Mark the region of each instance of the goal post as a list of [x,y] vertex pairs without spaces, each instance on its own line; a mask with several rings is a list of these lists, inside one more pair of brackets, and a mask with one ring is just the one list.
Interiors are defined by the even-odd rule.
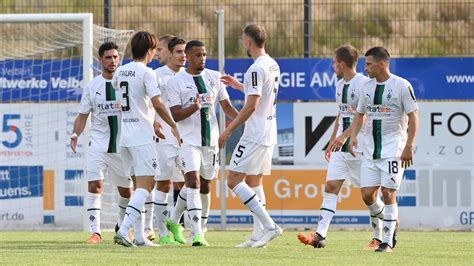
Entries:
[[[135,31],[109,29],[93,24],[92,14],[5,14],[0,17],[0,230],[44,230],[82,230],[84,225],[84,197],[87,191],[85,171],[87,151],[89,140],[87,128],[79,139],[76,154],[71,151],[69,139],[79,110],[79,104],[84,86],[101,72],[102,68],[97,58],[99,48],[102,43],[110,41],[117,43],[122,61],[128,43]],[[104,190],[101,221],[104,229],[112,229],[115,224],[118,211],[116,189],[107,184],[107,176]]]

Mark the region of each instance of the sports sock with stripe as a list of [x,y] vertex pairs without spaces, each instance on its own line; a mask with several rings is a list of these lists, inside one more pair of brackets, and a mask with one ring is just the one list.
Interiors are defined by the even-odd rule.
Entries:
[[154,210],[155,210],[156,223],[159,231],[159,237],[163,237],[168,235],[168,231],[166,226],[166,222],[168,218],[168,193],[163,192],[158,190],[155,190]]
[[202,205],[200,197],[200,189],[198,188],[187,188],[187,201],[188,217],[189,215],[192,231],[194,235],[202,234],[201,220],[202,214]]
[[146,202],[145,203],[145,228],[153,230],[154,226],[153,222],[154,212],[154,208],[153,204],[155,195],[155,190],[152,190],[147,198]]
[[322,205],[320,211],[320,218],[316,232],[321,236],[325,238],[329,227],[336,210],[337,203],[338,197],[336,194],[330,193],[324,193],[324,196]]
[[200,194],[200,197],[202,205],[201,228],[203,228],[202,229],[206,227],[210,210],[210,200],[211,196],[210,192],[206,194]]
[[383,227],[384,211],[384,204],[382,200],[377,195],[377,200],[372,205],[368,206],[369,212],[370,210],[371,221],[371,225],[374,231],[374,235],[373,238],[377,239],[381,241],[382,241],[383,232],[382,231]]
[[383,243],[388,243],[392,248],[393,246],[393,235],[396,227],[396,223],[398,218],[398,206],[396,202],[395,204],[389,205],[385,205],[384,215],[383,230]]
[[99,193],[94,193],[88,192],[86,202],[88,218],[89,223],[91,232],[99,234],[101,234],[100,222],[101,202],[101,194]]
[[118,202],[119,212],[118,219],[117,223],[119,227],[120,227],[123,221],[125,214],[125,212],[130,200],[130,198],[125,198],[119,195],[118,198]]
[[172,222],[176,224],[180,222],[181,217],[186,209],[187,205],[187,187],[183,186],[178,195],[178,198],[171,217]]
[[[137,188],[134,193],[133,193],[125,212],[125,216],[123,221],[120,227],[119,233],[123,236],[128,236],[128,232],[131,227],[135,225],[136,222],[140,220],[142,215],[142,211],[144,207],[144,205],[149,193],[146,189],[141,188]],[[134,233],[137,234],[137,232]]]
[[[251,238],[255,240],[259,239],[263,233],[263,225],[255,213],[252,212],[253,222],[253,229]],[[264,191],[263,186],[258,186],[256,187],[251,187],[251,188],[259,198],[261,203],[264,209],[266,206],[266,199]]]
[[244,182],[240,182],[240,183],[236,185],[233,189],[233,191],[240,199],[246,206],[249,210],[255,214],[262,223],[265,230],[272,230],[275,228],[275,224],[268,213],[263,206],[255,192]]

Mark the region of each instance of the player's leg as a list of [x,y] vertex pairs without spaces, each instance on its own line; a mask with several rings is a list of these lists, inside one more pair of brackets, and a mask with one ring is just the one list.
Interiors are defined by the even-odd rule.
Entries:
[[145,203],[145,207],[144,208],[145,212],[144,225],[144,231],[145,237],[151,241],[155,239],[154,227],[153,220],[155,214],[154,213],[154,206],[153,202],[155,202],[155,190],[153,189],[150,193]]
[[201,225],[203,232],[207,232],[207,223],[210,210],[211,200],[211,191],[210,193],[211,185],[211,181],[218,176],[219,162],[219,158],[218,151],[217,147],[201,147],[202,160],[201,164],[200,179],[201,184],[200,187],[200,196],[202,204],[202,210]]
[[377,249],[379,245],[382,241],[383,230],[384,208],[384,204],[378,195],[381,182],[381,173],[372,160],[363,158],[362,160],[361,173],[361,190],[362,198],[364,202],[368,208],[371,218],[371,226],[374,231],[373,238],[370,242],[368,246],[369,249],[373,250]]
[[377,252],[390,252],[396,245],[397,238],[396,234],[398,219],[398,207],[396,198],[398,190],[400,186],[404,170],[401,166],[401,163],[397,157],[392,159],[381,160],[377,165],[382,173],[382,188],[383,200],[385,205],[383,226],[384,230],[382,242],[378,249],[374,250]]
[[[121,155],[124,166],[129,171],[124,174],[132,176],[134,173],[136,177],[136,188],[127,207],[124,219],[114,239],[116,243],[129,247],[135,246],[128,238],[128,230],[141,218],[146,200],[150,192],[154,187],[156,182],[155,182],[154,178],[159,170],[158,169],[156,150],[154,146],[150,145],[142,145],[144,146],[130,147],[125,147],[121,149]],[[137,239],[137,244],[145,246],[158,246],[147,239]],[[126,166],[133,166],[133,168]]]
[[202,210],[201,223],[202,231],[205,232],[207,231],[207,223],[210,210],[211,198],[210,190],[211,184],[211,180],[207,180],[201,177],[200,180],[200,197],[202,205]]
[[275,238],[281,235],[282,231],[280,227],[274,223],[269,214],[264,207],[256,193],[244,182],[244,179],[247,174],[252,175],[267,174],[271,170],[268,168],[271,163],[271,152],[273,151],[273,147],[268,147],[247,142],[241,140],[237,145],[232,156],[231,162],[231,166],[228,177],[228,185],[250,211],[254,213],[262,223],[264,228],[264,233],[261,238],[252,245],[252,247],[262,247]]
[[104,176],[103,171],[106,167],[105,158],[104,159],[105,153],[103,152],[97,151],[90,149],[88,155],[87,169],[88,191],[85,202],[89,224],[91,235],[88,240],[87,243],[97,244],[102,242],[100,223],[101,221],[100,217],[101,215],[101,196],[103,189],[103,184]]
[[[266,207],[266,200],[265,193],[263,187],[263,174],[257,175],[246,175],[245,180],[246,184],[252,189],[260,200],[261,203],[264,208]],[[251,236],[244,242],[235,247],[250,247],[257,241],[262,237],[264,230],[262,222],[258,218],[257,214],[252,213],[253,221],[253,228]]]

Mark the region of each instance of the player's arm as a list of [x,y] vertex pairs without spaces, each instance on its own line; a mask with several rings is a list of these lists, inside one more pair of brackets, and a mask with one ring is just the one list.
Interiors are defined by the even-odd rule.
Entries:
[[225,100],[220,101],[220,105],[222,109],[227,116],[228,117],[233,120],[234,119],[237,117],[239,113],[237,109],[232,105],[229,99],[225,99]]
[[161,99],[161,96],[155,96],[150,99],[154,108],[157,113],[163,120],[166,123],[171,127],[171,130],[173,134],[177,139],[179,144],[180,142],[181,144],[181,139],[177,126],[175,122],[167,110],[167,108],[164,104]]
[[194,104],[191,105],[183,108],[182,105],[175,105],[171,107],[170,108],[171,113],[175,121],[178,122],[183,120],[187,118],[197,111],[201,110],[201,100],[199,94],[196,94]]
[[419,112],[415,111],[408,114],[407,115],[409,119],[408,122],[407,141],[401,156],[402,166],[402,168],[407,168],[413,165],[413,147],[416,136],[418,129],[418,113]]
[[338,132],[340,114],[339,112],[338,114],[335,121],[335,125],[333,129],[333,131],[330,138],[329,144],[326,149],[325,152],[325,158],[328,162],[330,160],[330,156],[331,152],[333,149],[334,142],[336,138],[337,130]]
[[260,100],[260,96],[258,95],[248,95],[246,103],[242,109],[236,117],[219,137],[219,148],[223,148],[226,142],[234,130],[238,128],[247,121],[250,116],[255,112],[256,108],[257,107]]
[[87,123],[87,118],[88,120],[89,113],[83,114],[84,113],[80,113],[76,118],[74,122],[74,126],[73,133],[70,138],[70,142],[71,148],[74,153],[76,153],[76,150],[78,138],[83,131]]
[[240,82],[234,77],[230,75],[224,75],[220,77],[221,81],[224,85],[229,86],[242,92],[244,91],[244,85]]
[[358,147],[357,136],[361,129],[363,124],[365,113],[356,112],[354,116],[353,122],[351,126],[347,129],[351,133],[350,135],[349,150],[350,154],[354,156],[355,157],[356,155],[354,151],[354,147]]

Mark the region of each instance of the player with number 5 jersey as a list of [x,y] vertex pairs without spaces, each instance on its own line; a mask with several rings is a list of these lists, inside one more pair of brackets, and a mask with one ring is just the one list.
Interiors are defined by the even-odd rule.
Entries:
[[265,195],[263,190],[262,179],[263,175],[270,175],[272,154],[277,137],[276,112],[276,101],[280,76],[280,69],[276,61],[267,54],[264,46],[267,38],[267,34],[263,26],[253,24],[245,27],[242,40],[248,56],[253,58],[254,62],[245,74],[243,85],[230,75],[222,78],[225,84],[245,92],[245,104],[237,117],[226,129],[219,138],[219,146],[223,147],[233,131],[245,123],[244,133],[233,152],[228,179],[228,185],[253,214],[254,218],[254,226],[252,234],[247,240],[236,247],[263,247],[275,238],[282,234],[282,230],[271,218],[265,208]]

